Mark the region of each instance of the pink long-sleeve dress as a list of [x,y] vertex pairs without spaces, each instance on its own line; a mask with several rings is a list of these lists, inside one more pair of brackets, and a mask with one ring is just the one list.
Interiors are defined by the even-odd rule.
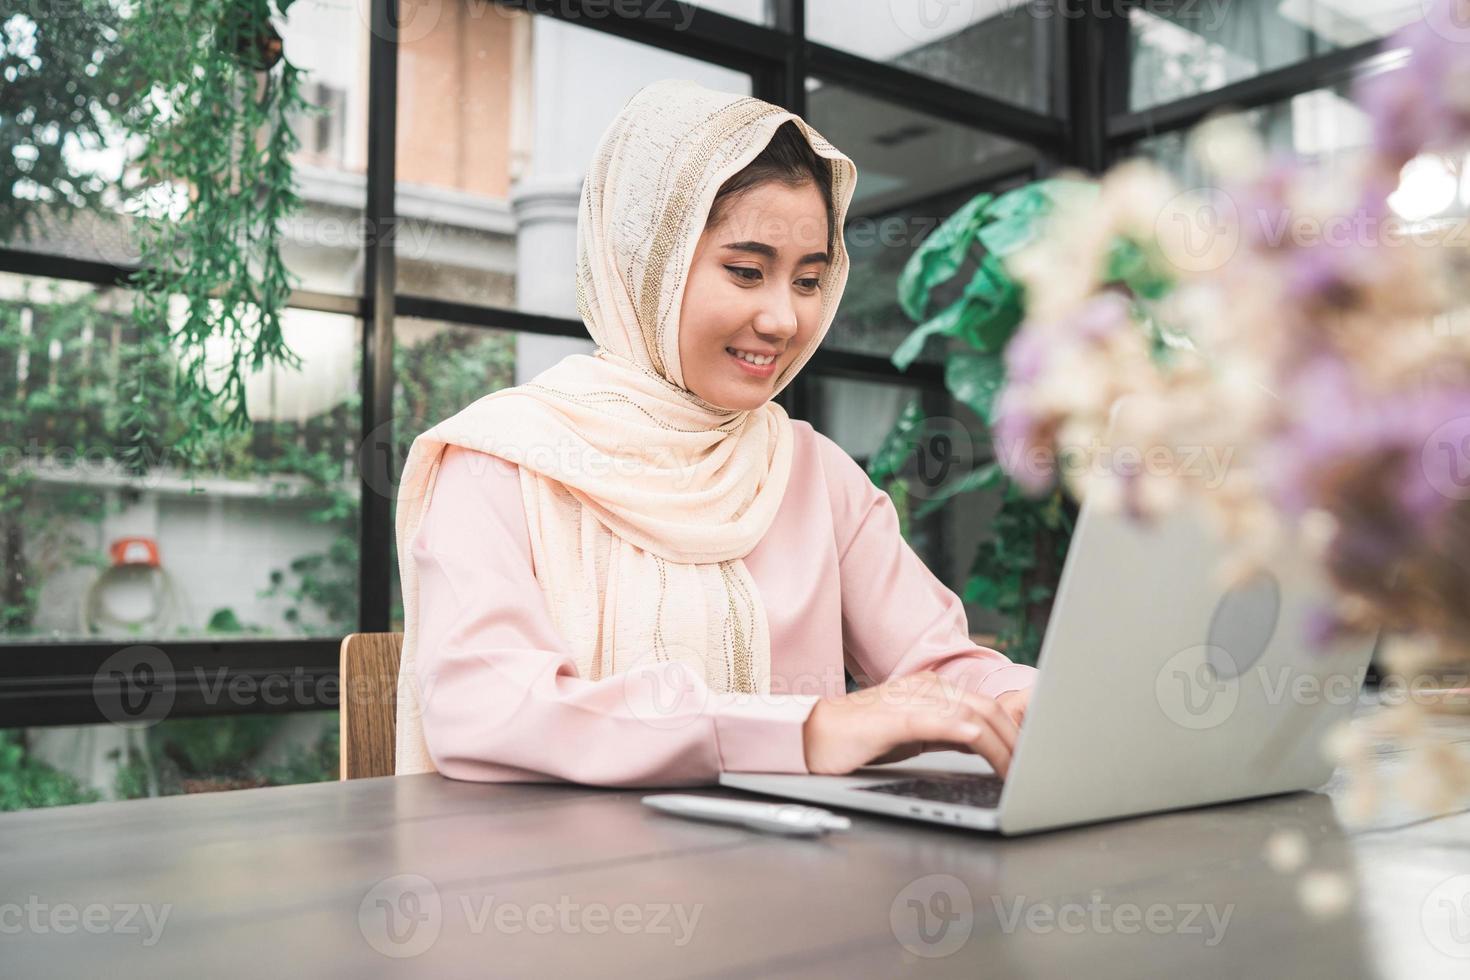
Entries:
[[[936,578],[900,534],[897,512],[889,498],[838,445],[803,421],[793,420],[794,452],[789,485],[770,530],[744,560],[766,608],[771,640],[771,694],[708,692],[689,718],[650,725],[627,697],[622,678],[582,678],[537,586],[516,465],[453,445],[446,449],[432,499],[412,546],[420,577],[418,679],[427,696],[421,717],[427,750],[440,774],[461,780],[538,782],[562,780],[605,786],[682,786],[714,782],[720,770],[806,773],[802,726],[818,698],[845,693],[844,665],[865,685],[930,669],[989,697],[1031,686],[1037,671],[971,641],[961,599]],[[662,664],[671,671],[669,684],[688,685],[688,674],[675,664]]]

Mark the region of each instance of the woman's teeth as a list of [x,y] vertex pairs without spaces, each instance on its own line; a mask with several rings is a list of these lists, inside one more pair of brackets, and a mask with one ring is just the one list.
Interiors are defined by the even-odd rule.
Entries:
[[726,348],[727,352],[756,366],[763,366],[772,363],[775,359],[775,355],[760,356],[736,350],[732,348]]

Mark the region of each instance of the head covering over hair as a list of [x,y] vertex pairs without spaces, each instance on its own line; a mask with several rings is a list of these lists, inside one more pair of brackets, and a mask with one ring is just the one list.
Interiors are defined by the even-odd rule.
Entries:
[[793,113],[758,99],[715,91],[688,80],[669,79],[646,86],[631,99],[604,133],[583,184],[578,221],[578,310],[598,348],[593,355],[570,355],[526,383],[487,395],[414,439],[399,484],[396,528],[406,631],[399,665],[396,773],[434,771],[422,733],[417,673],[418,581],[411,544],[430,501],[444,449],[454,444],[517,463],[536,579],[583,678],[598,680],[646,663],[680,661],[713,691],[770,692],[770,642],[764,607],[742,560],[771,526],[787,487],[793,443],[790,418],[776,401],[738,412],[709,404],[686,387],[679,355],[679,315],[693,255],[719,188],[765,150],[779,126],[792,121],[832,170],[833,231],[829,263],[820,276],[822,302],[820,328],[772,385],[772,397],[786,386],[817,349],[833,321],[850,269],[841,231],[858,175],[854,163]]

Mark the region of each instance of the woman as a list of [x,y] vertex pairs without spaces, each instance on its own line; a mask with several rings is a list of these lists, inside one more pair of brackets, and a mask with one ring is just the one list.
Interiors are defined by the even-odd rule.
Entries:
[[[721,770],[840,773],[940,746],[975,751],[1005,773],[1036,671],[969,642],[963,606],[902,540],[892,502],[839,447],[772,401],[810,358],[831,324],[849,273],[842,229],[857,174],[854,164],[796,116],[768,103],[668,79],[640,90],[605,132],[583,186],[578,228],[578,308],[599,349],[567,358],[525,384],[493,393],[418,437],[405,464],[396,518],[406,617],[398,714],[397,773],[436,770],[457,779],[639,786],[711,783]],[[846,694],[843,665],[877,686]]]

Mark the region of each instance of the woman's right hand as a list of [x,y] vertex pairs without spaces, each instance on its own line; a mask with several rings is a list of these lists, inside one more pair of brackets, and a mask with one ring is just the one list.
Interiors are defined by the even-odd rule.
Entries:
[[806,762],[810,773],[840,775],[865,765],[897,761],[929,750],[948,749],[971,751],[984,757],[1001,777],[1006,776],[1019,732],[1010,715],[991,697],[966,691],[932,671],[924,671],[846,694],[817,700],[803,727]]

